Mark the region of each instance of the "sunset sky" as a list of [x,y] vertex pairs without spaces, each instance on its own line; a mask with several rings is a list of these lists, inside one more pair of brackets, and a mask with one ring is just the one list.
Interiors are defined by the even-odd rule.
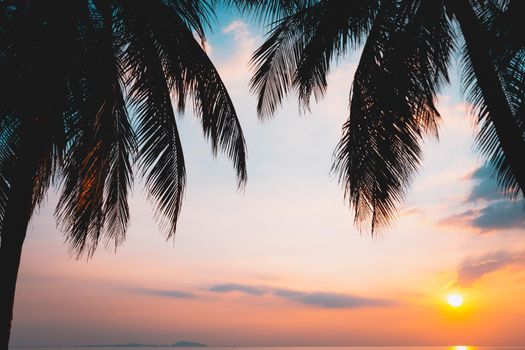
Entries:
[[[415,180],[392,228],[373,238],[353,227],[353,217],[335,177],[330,172],[332,155],[348,113],[348,96],[358,54],[340,61],[330,75],[327,97],[312,106],[312,112],[300,114],[296,101],[291,97],[273,120],[261,122],[256,118],[255,99],[248,90],[250,55],[262,41],[265,28],[234,12],[221,14],[210,37],[208,50],[234,100],[248,142],[248,184],[245,190],[237,191],[234,169],[224,155],[214,159],[195,118],[189,113],[179,119],[188,175],[186,196],[175,240],[164,240],[139,183],[135,185],[131,204],[132,218],[126,242],[117,250],[100,248],[90,261],[72,259],[53,218],[57,193],[50,193],[46,204],[32,221],[23,254],[16,301],[12,345],[58,345],[128,343],[171,343],[178,340],[192,340],[213,345],[450,345],[454,344],[505,345],[525,345],[525,220],[522,203],[504,200],[473,144],[473,120],[461,98],[457,74],[452,74],[453,86],[443,91],[438,105],[443,117],[439,141],[427,140],[424,165]],[[447,294],[458,291],[464,298],[464,305],[456,310],[446,303]]]

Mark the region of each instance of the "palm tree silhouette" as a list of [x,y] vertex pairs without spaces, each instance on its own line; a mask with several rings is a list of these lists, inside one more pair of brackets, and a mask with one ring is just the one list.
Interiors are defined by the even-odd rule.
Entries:
[[[371,223],[371,232],[389,225],[421,161],[422,153],[421,145],[424,135],[438,135],[439,113],[435,105],[436,96],[443,85],[449,81],[448,72],[456,47],[460,47],[464,90],[476,114],[480,127],[476,139],[480,150],[494,167],[500,185],[509,196],[514,197],[525,194],[524,133],[524,54],[520,20],[509,14],[523,8],[523,2],[490,0],[361,0],[349,1],[327,0],[273,0],[267,6],[277,18],[266,40],[253,55],[252,62],[256,69],[250,85],[258,95],[258,114],[263,118],[273,115],[285,96],[291,92],[297,93],[300,105],[308,109],[312,94],[316,100],[326,92],[327,76],[333,60],[362,45],[363,49],[353,82],[350,98],[350,115],[343,127],[343,134],[334,154],[333,170],[337,173],[355,213],[356,225]],[[265,1],[253,0],[243,8],[263,10]]]
[[245,142],[233,104],[220,77],[198,40],[204,40],[204,29],[214,14],[207,1],[192,0],[148,1],[70,1],[56,2],[7,0],[0,3],[0,68],[2,91],[0,98],[0,224],[1,231],[0,262],[1,269],[0,306],[0,349],[8,349],[17,274],[28,223],[34,210],[41,202],[51,182],[59,183],[62,192],[56,212],[57,219],[66,232],[66,239],[73,254],[91,256],[100,242],[117,247],[124,239],[129,219],[127,197],[135,171],[143,178],[148,194],[156,209],[167,237],[174,235],[183,197],[186,176],[183,156],[172,99],[179,113],[184,111],[188,100],[192,100],[195,113],[200,120],[205,137],[210,140],[213,154],[222,149],[232,160],[241,186],[246,182]]

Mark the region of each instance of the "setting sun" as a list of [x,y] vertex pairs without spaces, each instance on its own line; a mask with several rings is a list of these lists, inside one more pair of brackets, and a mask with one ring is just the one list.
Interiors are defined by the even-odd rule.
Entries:
[[456,308],[462,306],[463,304],[463,297],[460,295],[456,293],[451,293],[453,294],[449,294],[447,298],[447,301],[449,305]]

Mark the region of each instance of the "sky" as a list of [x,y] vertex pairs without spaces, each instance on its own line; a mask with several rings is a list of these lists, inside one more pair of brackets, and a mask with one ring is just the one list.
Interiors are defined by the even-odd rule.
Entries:
[[[344,199],[342,189],[330,171],[332,154],[341,134],[341,128],[348,115],[348,96],[358,56],[354,54],[338,62],[329,75],[327,95],[307,113],[300,113],[293,95],[271,121],[257,120],[255,99],[248,89],[250,55],[264,39],[265,28],[236,13],[221,13],[209,37],[208,50],[234,100],[248,145],[248,184],[244,190],[237,190],[234,170],[226,156],[213,157],[196,120],[189,114],[178,119],[188,173],[187,190],[175,240],[165,240],[158,227],[140,184],[135,185],[131,202],[132,219],[125,243],[116,250],[100,248],[91,260],[71,258],[52,216],[57,196],[53,191],[31,222],[22,257],[15,307],[12,345],[71,345],[139,342],[165,344],[184,339],[219,346],[344,345],[525,345],[525,303],[525,249],[523,203],[505,200],[475,149],[473,138],[475,126],[467,105],[462,101],[455,73],[452,85],[440,94],[438,106],[442,116],[439,141],[430,139],[425,142],[425,160],[391,229],[373,237],[354,228],[352,213]],[[456,310],[445,303],[448,293],[459,292],[464,298],[464,305]]]

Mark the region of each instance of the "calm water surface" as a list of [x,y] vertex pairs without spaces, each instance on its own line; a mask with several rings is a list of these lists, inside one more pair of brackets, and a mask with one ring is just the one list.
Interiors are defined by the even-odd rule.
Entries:
[[516,346],[512,347],[506,346],[497,347],[469,346],[447,346],[435,347],[413,346],[398,346],[392,347],[388,346],[372,347],[356,347],[352,346],[344,347],[217,347],[195,348],[173,347],[157,347],[117,346],[105,347],[99,346],[75,346],[77,347],[62,346],[58,347],[54,346],[46,346],[44,347],[12,347],[12,349],[21,350],[55,349],[66,350],[92,349],[103,350],[127,349],[134,350],[150,350],[154,349],[163,350],[401,350],[405,349],[412,350],[525,350],[525,346]]

